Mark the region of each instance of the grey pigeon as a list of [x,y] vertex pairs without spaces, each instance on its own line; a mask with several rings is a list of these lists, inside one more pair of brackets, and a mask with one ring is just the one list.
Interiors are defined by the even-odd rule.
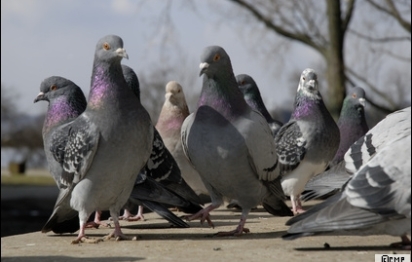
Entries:
[[[34,102],[44,100],[50,102],[47,111],[43,128],[43,133],[44,147],[47,158],[50,173],[55,177],[55,181],[59,188],[60,179],[63,169],[59,162],[56,161],[50,150],[55,142],[53,139],[58,138],[65,138],[56,133],[58,127],[76,118],[85,110],[87,103],[86,99],[81,89],[76,84],[69,80],[62,77],[54,76],[46,79],[41,83],[40,92]],[[191,204],[175,194],[174,192],[166,189],[158,183],[146,177],[144,173],[139,176],[133,189],[130,202],[139,202],[144,206],[160,215],[178,227],[189,227],[186,223],[169,211],[163,204],[178,206],[184,208],[188,208]],[[60,201],[55,207],[53,214],[44,226],[42,231],[47,232],[51,230],[56,233],[73,233],[79,229],[79,223],[77,218],[78,212],[71,208],[68,201]],[[97,228],[101,223],[100,218],[100,212],[96,212],[95,219],[86,224]],[[147,164],[143,170],[144,171],[148,170]]]
[[[240,74],[236,76],[236,80],[239,88],[242,92],[245,100],[250,107],[255,110],[259,112],[264,116],[270,127],[272,131],[273,137],[275,137],[280,128],[284,124],[272,118],[265,105],[263,102],[259,89],[256,83],[252,77],[246,74]],[[240,207],[235,199],[232,199],[226,208],[235,208],[240,209]]]
[[276,147],[279,163],[278,167],[282,177],[282,187],[286,195],[290,196],[292,204],[292,210],[295,215],[304,211],[301,206],[300,195],[310,178],[324,171],[337,152],[340,138],[339,129],[326,107],[319,92],[317,75],[313,69],[308,68],[303,71],[301,75],[295,99],[294,109],[289,122],[282,126],[275,138]]
[[[63,168],[60,162],[58,162],[51,150],[55,144],[65,144],[67,141],[67,136],[65,137],[59,128],[63,125],[72,121],[78,117],[86,108],[87,102],[81,88],[71,81],[67,79],[57,76],[52,76],[42,81],[40,88],[40,92],[34,101],[35,103],[43,100],[49,102],[42,131],[44,148],[45,153],[48,164],[48,170],[53,177],[60,191],[60,195],[58,199],[62,198],[67,192],[67,186],[61,183],[61,177],[63,173]],[[50,229],[60,234],[63,227],[66,232],[74,232],[79,229],[78,212],[71,208],[69,201],[63,201],[55,207],[53,214],[59,214],[58,216],[52,215],[52,219]]]
[[[202,209],[200,205],[201,199],[187,183],[182,177],[180,168],[174,158],[165,145],[161,136],[157,129],[153,126],[154,138],[152,145],[151,157],[145,167],[144,171],[146,176],[150,177],[160,183],[192,204],[184,207],[179,205],[179,207],[183,212],[190,213],[195,213]],[[126,82],[136,96],[140,99],[140,88],[138,78],[133,69],[125,65],[121,65]]]
[[62,167],[60,163],[58,163],[50,150],[49,150],[53,145],[55,137],[53,135],[60,126],[77,118],[86,108],[87,102],[83,92],[82,92],[81,88],[71,81],[67,79],[57,76],[54,76],[47,78],[41,83],[40,92],[34,101],[35,103],[39,101],[44,100],[49,102],[47,111],[45,117],[42,133],[46,158],[49,164],[48,167],[58,187],[67,188],[61,182]]
[[351,145],[368,132],[369,128],[366,121],[365,114],[365,94],[364,90],[360,87],[354,87],[348,94],[344,101],[339,119],[337,124],[339,128],[340,132],[340,144],[337,152],[331,164],[333,165],[338,163],[343,160],[344,155]]
[[306,212],[289,220],[286,225],[291,225],[287,235],[283,236],[284,239],[294,239],[300,237],[319,234],[357,234],[367,235],[386,234],[401,237],[402,242],[392,244],[392,246],[410,249],[411,243],[407,235],[411,233],[411,108],[409,107],[389,115],[374,127],[349,148],[344,158],[349,174],[353,175],[349,182],[345,185],[341,192],[314,206]]
[[301,194],[301,199],[305,201],[318,198],[325,198],[335,193],[346,183],[349,178],[347,174],[343,160],[344,155],[351,145],[357,141],[361,137],[369,130],[365,116],[365,93],[363,89],[359,87],[352,88],[344,100],[340,116],[337,124],[340,131],[340,144],[337,153],[326,171],[316,176],[309,180],[305,187],[305,191]]
[[115,229],[107,238],[114,236],[117,239],[127,239],[121,230],[117,216],[120,210],[130,196],[134,185],[131,181],[135,181],[140,171],[149,159],[153,138],[153,126],[149,115],[140,102],[127,85],[122,73],[121,62],[122,58],[128,58],[121,38],[114,35],[108,35],[98,41],[95,52],[89,97],[86,110],[78,117],[74,121],[60,127],[61,135],[67,139],[53,145],[52,151],[56,159],[64,167],[60,182],[67,187],[67,193],[59,198],[57,202],[68,201],[64,198],[70,198],[70,206],[79,213],[80,230],[77,238],[71,243],[88,242],[85,231],[86,222],[93,211],[109,210],[114,220]]
[[167,83],[165,90],[165,100],[160,113],[156,127],[163,140],[165,145],[176,161],[181,171],[181,174],[183,178],[192,189],[199,195],[203,194],[208,195],[209,194],[200,176],[190,163],[184,154],[181,139],[181,127],[184,121],[189,114],[189,110],[186,101],[182,86],[177,81],[171,81]]
[[283,200],[283,194],[280,182],[280,176],[275,171],[277,163],[273,138],[269,125],[263,116],[249,107],[245,101],[236,81],[229,56],[224,49],[218,46],[208,46],[201,55],[200,73],[203,77],[203,85],[196,111],[189,115],[185,120],[182,126],[182,142],[184,151],[189,160],[199,173],[211,197],[211,204],[193,216],[188,217],[189,220],[200,218],[202,224],[206,219],[210,226],[214,226],[208,213],[223,204],[224,197],[237,200],[242,209],[242,213],[239,224],[235,230],[228,232],[219,232],[218,236],[233,235],[240,235],[244,232],[250,232],[244,226],[250,209],[261,203],[268,212],[277,215],[293,215]]
[[248,105],[262,114],[265,118],[269,124],[272,131],[274,138],[277,133],[282,125],[284,125],[280,121],[273,119],[263,102],[259,89],[256,83],[252,77],[246,74],[240,74],[235,77],[240,88]]

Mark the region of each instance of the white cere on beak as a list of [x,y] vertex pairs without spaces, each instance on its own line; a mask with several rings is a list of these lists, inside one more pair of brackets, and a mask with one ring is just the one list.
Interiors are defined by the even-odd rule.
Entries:
[[115,52],[120,56],[124,58],[129,59],[129,57],[126,51],[126,49],[122,48],[118,48]]
[[358,100],[360,104],[364,107],[366,106],[366,102],[365,98],[359,98],[359,100]]
[[201,63],[200,63],[199,67],[200,69],[204,69],[209,67],[209,64],[205,62]]

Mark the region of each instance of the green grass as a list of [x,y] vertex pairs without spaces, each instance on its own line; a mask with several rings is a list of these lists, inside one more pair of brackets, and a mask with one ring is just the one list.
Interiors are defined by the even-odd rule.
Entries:
[[55,185],[55,183],[52,177],[50,176],[38,176],[18,175],[2,175],[1,178],[1,184],[2,186],[7,185],[23,185],[44,186]]

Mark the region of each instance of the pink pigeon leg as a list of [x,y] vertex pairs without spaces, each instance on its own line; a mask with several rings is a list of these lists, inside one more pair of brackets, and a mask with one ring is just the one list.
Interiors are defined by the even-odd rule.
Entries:
[[72,241],[71,244],[86,243],[97,243],[103,240],[100,239],[96,239],[92,238],[91,239],[87,238],[85,232],[87,222],[86,224],[86,222],[89,216],[79,212],[79,219],[80,227],[79,231],[78,236],[75,240]]
[[236,229],[231,231],[225,232],[219,232],[215,235],[218,236],[240,236],[244,233],[249,233],[250,231],[249,229],[244,227],[249,211],[249,209],[245,210],[246,209],[242,209],[242,213],[240,221]]
[[88,222],[86,223],[85,227],[88,228],[98,228],[100,226],[106,227],[110,227],[110,224],[106,223],[101,221],[101,211],[96,211],[95,214],[94,221]]
[[124,220],[131,221],[136,221],[140,220],[145,221],[145,219],[143,215],[143,206],[141,205],[140,204],[138,208],[138,212],[135,216],[131,216],[131,213],[129,217]]
[[[119,220],[126,220],[131,217],[132,217],[132,216],[131,212],[127,209],[124,209],[123,215],[119,216]],[[109,219],[112,220],[114,220],[110,217]]]
[[118,213],[116,211],[112,210],[110,210],[110,214],[113,220],[115,227],[114,231],[108,235],[103,238],[106,240],[110,239],[113,237],[114,237],[116,241],[125,240],[137,240],[137,237],[129,237],[123,234],[122,230],[121,229],[118,217]]
[[293,195],[290,196],[292,205],[292,211],[294,215],[297,215],[305,212],[305,211],[302,207],[302,205],[300,199],[300,195],[295,196]]
[[189,221],[199,218],[202,226],[205,220],[209,223],[207,224],[213,228],[214,228],[214,225],[211,220],[210,217],[209,212],[219,207],[221,205],[212,204],[205,208],[204,208],[196,213],[196,214],[188,216],[184,216],[184,218],[185,218]]
[[400,248],[406,250],[411,250],[411,242],[409,238],[408,238],[406,234],[402,236],[401,237],[402,242],[397,242],[390,244],[390,247],[396,248]]

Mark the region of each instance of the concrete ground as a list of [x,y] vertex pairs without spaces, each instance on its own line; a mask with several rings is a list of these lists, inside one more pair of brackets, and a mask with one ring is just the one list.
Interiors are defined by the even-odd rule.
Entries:
[[[285,223],[288,218],[273,217],[261,208],[251,213],[246,225],[252,232],[239,237],[214,237],[215,232],[233,230],[239,221],[240,213],[221,208],[212,212],[212,219],[215,224],[215,229],[200,225],[199,221],[188,222],[191,227],[183,229],[173,228],[156,214],[150,213],[145,215],[146,221],[129,222],[121,220],[122,230],[126,235],[139,237],[137,241],[120,241],[108,240],[94,244],[70,244],[77,234],[57,235],[51,233],[43,234],[38,232],[2,237],[1,242],[1,255],[2,261],[89,261],[103,262],[108,261],[140,261],[144,260],[157,261],[301,261],[374,261],[375,254],[386,254],[403,253],[410,254],[410,251],[396,250],[388,247],[390,243],[399,241],[400,238],[388,236],[319,236],[303,238],[292,241],[281,240],[281,236],[286,233],[287,227]],[[87,229],[88,237],[101,238],[111,232],[111,228]],[[324,247],[329,244],[329,248]]]
[[[74,245],[70,244],[77,234],[59,235],[52,233],[43,234],[39,232],[50,214],[57,195],[57,188],[40,186],[35,187],[25,186],[1,186],[2,208],[1,261],[94,261],[98,262],[113,261],[140,261],[144,260],[159,261],[316,261],[374,261],[376,254],[410,254],[410,251],[398,250],[389,247],[390,243],[400,241],[399,237],[383,236],[318,236],[302,238],[292,241],[281,240],[281,236],[286,233],[287,227],[284,223],[290,218],[275,217],[264,211],[262,207],[250,213],[246,226],[252,232],[239,237],[217,237],[213,235],[219,231],[227,231],[235,228],[240,218],[240,212],[221,207],[210,214],[215,225],[214,229],[195,221],[187,222],[192,227],[183,229],[171,227],[169,223],[154,213],[145,214],[146,221],[129,222],[121,220],[122,230],[127,236],[139,236],[137,241],[117,241],[112,240],[101,242],[97,244],[82,244]],[[109,233],[113,229],[103,228],[86,230],[89,237],[101,238]],[[309,207],[317,202],[308,202],[304,207]],[[178,216],[184,213],[176,212]]]

